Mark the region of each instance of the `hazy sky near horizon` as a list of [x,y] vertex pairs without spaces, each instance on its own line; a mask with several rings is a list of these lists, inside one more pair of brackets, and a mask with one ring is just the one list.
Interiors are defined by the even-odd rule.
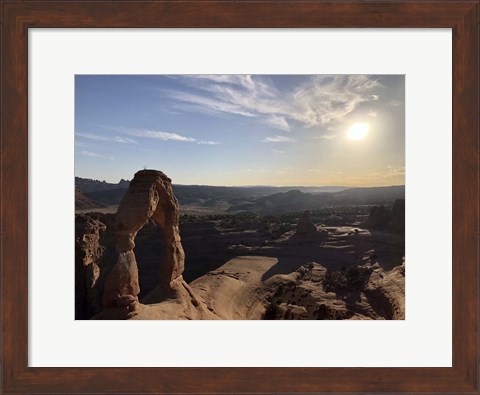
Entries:
[[[145,168],[161,170],[177,184],[311,186],[333,185],[352,186],[383,186],[404,184],[405,170],[405,130],[404,75],[394,75],[157,75],[78,75],[75,79],[75,176],[117,182],[122,178],[131,179],[136,171]],[[351,139],[352,127],[363,130],[368,127],[368,133],[359,140]]]

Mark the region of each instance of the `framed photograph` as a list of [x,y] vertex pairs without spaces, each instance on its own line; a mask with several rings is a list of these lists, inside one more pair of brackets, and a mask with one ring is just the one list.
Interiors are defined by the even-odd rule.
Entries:
[[4,393],[425,393],[478,393],[479,133],[478,1],[332,2],[273,3],[269,2],[32,2],[2,2],[2,85],[1,196],[3,389]]

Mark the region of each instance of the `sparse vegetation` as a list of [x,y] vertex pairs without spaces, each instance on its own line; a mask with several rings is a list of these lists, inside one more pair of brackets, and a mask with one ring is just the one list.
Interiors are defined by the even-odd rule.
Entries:
[[354,291],[360,289],[367,280],[372,270],[372,268],[360,266],[352,266],[347,268],[343,267],[339,270],[332,270],[334,269],[327,270],[323,284],[326,292],[337,292]]
[[276,320],[281,319],[281,308],[279,307],[280,301],[272,298],[266,307],[265,312],[262,318],[264,320]]

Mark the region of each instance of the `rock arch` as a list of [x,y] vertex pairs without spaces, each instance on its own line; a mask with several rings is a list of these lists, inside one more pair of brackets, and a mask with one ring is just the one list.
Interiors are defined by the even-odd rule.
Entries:
[[136,173],[118,208],[115,224],[116,236],[116,247],[119,253],[117,262],[106,278],[103,299],[104,307],[117,307],[123,303],[131,305],[133,301],[138,303],[138,295],[140,291],[137,264],[134,252],[135,238],[138,232],[147,222],[151,217],[162,229],[164,246],[162,255],[159,259],[160,271],[159,286],[167,292],[172,286],[172,282],[181,278],[184,268],[184,255],[179,230],[179,204],[173,193],[171,179],[159,170],[143,170]]

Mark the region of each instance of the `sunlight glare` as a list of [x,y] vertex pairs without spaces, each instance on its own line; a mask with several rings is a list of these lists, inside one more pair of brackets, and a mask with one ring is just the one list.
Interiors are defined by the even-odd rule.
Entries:
[[349,128],[347,133],[348,139],[353,140],[360,140],[364,139],[367,135],[369,131],[369,124],[367,123],[355,123]]

